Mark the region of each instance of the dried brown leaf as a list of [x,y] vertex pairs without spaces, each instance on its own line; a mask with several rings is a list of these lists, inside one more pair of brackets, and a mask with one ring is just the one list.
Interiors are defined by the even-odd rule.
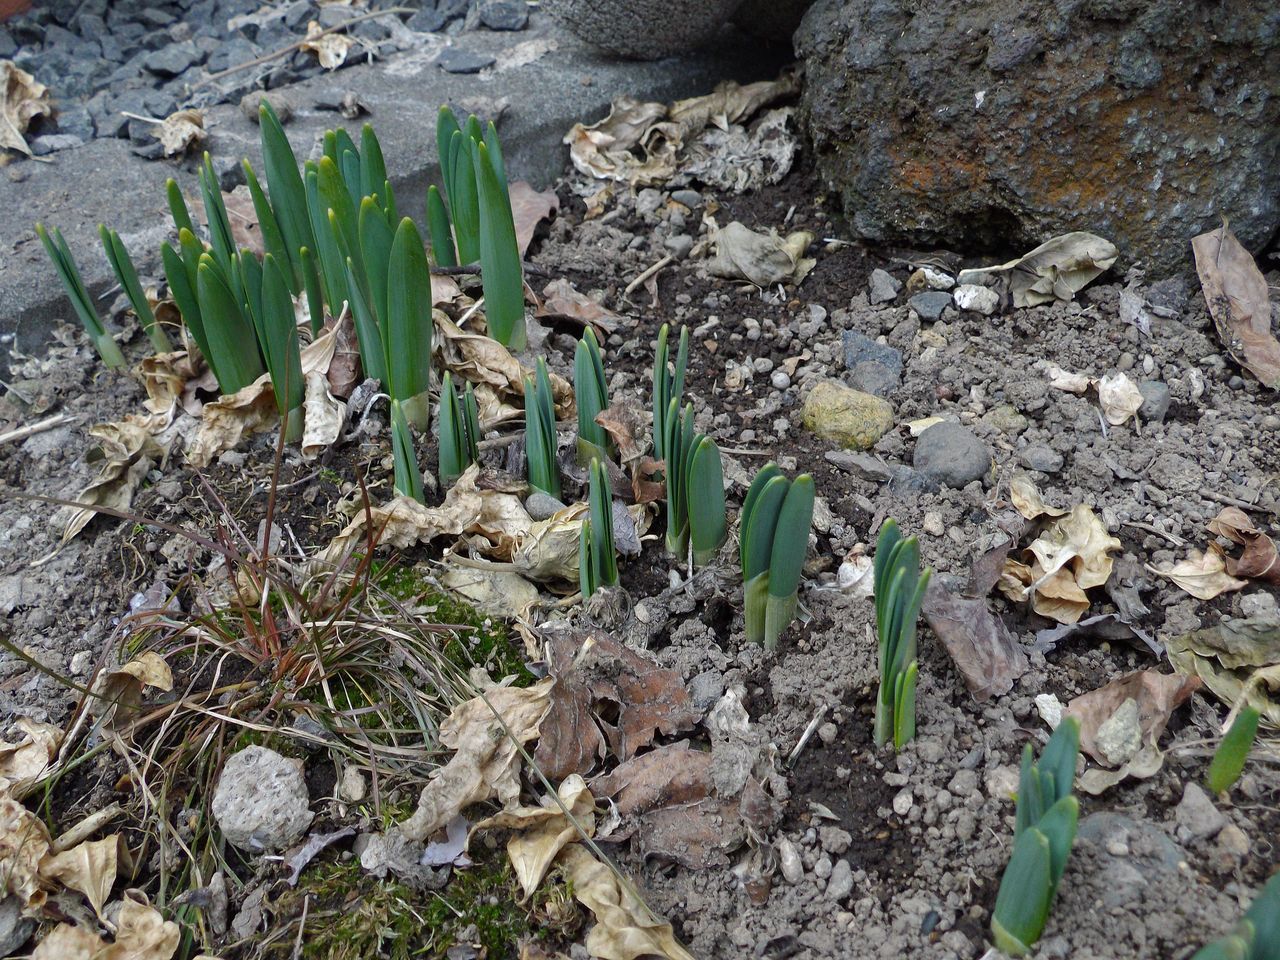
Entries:
[[555,861],[563,870],[577,900],[589,909],[597,922],[587,935],[584,945],[590,955],[605,960],[634,960],[638,958],[654,956],[671,960],[694,960],[693,956],[676,940],[671,925],[658,919],[617,877],[607,866],[596,861],[585,847],[577,843],[568,845]]
[[1041,516],[1060,517],[1066,514],[1066,510],[1047,505],[1031,477],[1023,473],[1017,473],[1010,478],[1010,499],[1015,509],[1026,519],[1033,520]]
[[1104,375],[1097,382],[1099,404],[1108,423],[1119,426],[1135,415],[1144,402],[1142,395],[1135,384],[1122,372],[1112,375]]
[[[486,335],[463,330],[454,323],[440,310],[435,310],[434,315],[436,339],[445,367],[456,375],[477,386],[477,398],[479,402],[479,385],[488,385],[501,397],[522,398],[518,408],[523,409],[524,379],[533,377],[534,371],[523,367],[505,347]],[[567,417],[573,408],[572,387],[566,379],[552,372],[549,376],[558,417]],[[489,426],[492,422],[482,415],[482,425]]]
[[117,834],[95,841],[86,841],[70,849],[45,858],[40,867],[42,875],[46,878],[85,895],[99,919],[116,880],[118,856],[121,839]]
[[606,755],[606,747],[624,762],[652,742],[658,731],[668,736],[692,728],[699,718],[677,672],[659,667],[654,660],[603,634],[561,630],[551,633],[547,640],[547,658],[551,675],[557,682],[551,696],[552,703],[534,759],[547,778],[558,781],[574,773],[586,774]]
[[355,331],[354,322],[349,312],[344,311],[338,321],[329,323],[334,332],[335,345],[333,357],[326,373],[330,391],[335,397],[345,400],[351,396],[352,392],[362,381],[362,374],[358,342]]
[[598,337],[603,338],[617,329],[623,318],[577,290],[570,281],[564,278],[557,278],[546,285],[542,292],[543,300],[535,315],[539,317],[560,318],[571,320],[585,327],[589,325],[595,328]]
[[456,707],[440,728],[440,744],[456,752],[449,762],[432,773],[420,796],[417,809],[399,828],[411,840],[423,842],[469,805],[496,797],[504,807],[513,806],[519,799],[521,755],[517,747],[535,738],[550,706],[550,694],[555,680],[549,677],[528,688],[490,686],[478,696]]
[[[538,807],[521,806],[504,811],[477,824],[474,830],[491,829],[507,829],[515,832],[507,842],[507,852],[526,899],[530,897],[541,883],[552,863],[564,847],[582,837],[580,830],[588,837],[593,836],[595,825],[595,801],[583,778],[573,774],[560,784],[556,799],[546,795]],[[566,808],[572,816],[572,820],[564,813]]]
[[1264,722],[1275,728],[1280,728],[1280,622],[1273,617],[1222,619],[1218,624],[1185,635],[1166,638],[1166,649],[1170,661],[1179,672],[1202,679],[1205,685],[1224,703],[1233,708],[1247,702],[1262,714]]
[[1216,543],[1211,543],[1205,552],[1191,550],[1187,558],[1163,569],[1145,565],[1148,571],[1173,582],[1192,596],[1202,600],[1211,600],[1223,593],[1243,589],[1248,585],[1246,581],[1228,575],[1224,554]]
[[163,147],[165,156],[173,156],[184,155],[203,146],[207,138],[203,113],[197,109],[182,109],[171,114],[159,125],[156,135]]
[[813,267],[817,260],[803,256],[815,236],[807,231],[796,231],[783,238],[772,227],[766,235],[753,231],[738,221],[733,221],[721,230],[713,225],[712,236],[715,247],[715,255],[707,264],[707,271],[713,275],[733,279],[742,279],[761,287],[767,287],[777,283],[800,283]]
[[440,578],[442,585],[460,596],[482,613],[507,619],[527,616],[530,607],[538,602],[539,594],[537,588],[518,574],[511,571],[466,565],[448,564]]
[[40,864],[48,855],[50,844],[49,834],[43,822],[12,797],[0,795],[0,893],[17,896],[22,903],[24,915],[38,916],[46,900],[50,884],[41,874]]
[[33,76],[15,65],[11,60],[0,60],[0,149],[11,149],[32,156],[24,135],[32,121],[38,116],[52,116],[53,110],[47,87],[35,80]]
[[141,704],[144,688],[150,687],[165,692],[171,691],[173,687],[172,672],[163,657],[155,651],[145,651],[122,667],[106,674],[99,689],[100,698],[95,701],[94,709],[101,709],[108,716],[107,727],[119,727],[128,723],[137,713]]
[[0,795],[6,795],[19,800],[29,794],[42,780],[56,754],[62,739],[62,729],[57,726],[32,720],[26,717],[19,717],[14,724],[24,737],[16,743],[0,742]]
[[1099,730],[1128,699],[1136,700],[1138,708],[1138,721],[1142,743],[1156,745],[1174,709],[1186,701],[1200,685],[1198,678],[1164,674],[1152,669],[1130,673],[1090,692],[1072,699],[1067,706],[1064,715],[1077,717],[1080,722],[1080,737],[1081,749],[1099,763],[1109,766],[1116,765],[1099,748],[1097,740]]
[[1220,339],[1234,358],[1264,385],[1274,390],[1280,390],[1280,343],[1271,332],[1271,306],[1266,280],[1249,253],[1224,223],[1221,228],[1195,237],[1191,242],[1204,296]]
[[300,48],[315,53],[320,64],[325,70],[335,70],[345,63],[349,50],[356,42],[353,38],[338,32],[326,32],[318,21],[309,21],[306,38]]
[[648,448],[647,426],[637,406],[633,403],[614,402],[595,416],[596,423],[603,427],[616,446],[623,466],[632,466],[639,462]]
[[990,274],[1008,274],[1014,307],[1031,307],[1054,301],[1070,302],[1077,292],[1112,266],[1118,255],[1117,248],[1107,239],[1085,232],[1073,232],[1054,237],[1023,256],[1001,265],[961,271],[957,278],[958,283],[979,283]]
[[1280,553],[1274,541],[1256,527],[1248,515],[1236,507],[1230,506],[1223,509],[1216,518],[1206,525],[1211,532],[1223,537],[1244,548],[1240,558],[1226,556],[1225,561],[1227,572],[1234,577],[1263,580],[1280,585]]
[[510,183],[509,191],[513,217],[516,231],[518,248],[522,256],[526,253],[538,225],[544,220],[549,219],[559,211],[559,198],[554,190],[538,192],[528,182],[520,180]]
[[964,598],[950,592],[940,581],[935,579],[927,587],[922,610],[930,628],[941,641],[964,679],[967,688],[976,700],[981,701],[1007,693],[1028,667],[1027,659],[1021,647],[1000,620],[991,613],[984,597]]

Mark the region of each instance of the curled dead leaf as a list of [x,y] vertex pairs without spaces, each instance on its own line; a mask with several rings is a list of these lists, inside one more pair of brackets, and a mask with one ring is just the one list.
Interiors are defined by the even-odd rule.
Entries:
[[1250,254],[1223,222],[1222,228],[1195,237],[1191,242],[1204,296],[1220,339],[1234,358],[1264,385],[1274,390],[1280,390],[1280,343],[1271,332],[1271,304],[1266,280]]
[[345,63],[349,50],[356,42],[353,38],[337,32],[327,32],[317,20],[308,22],[306,38],[299,48],[316,54],[319,63],[325,70],[335,70]]
[[[436,335],[436,343],[445,366],[456,375],[477,386],[477,400],[479,400],[479,385],[488,385],[502,397],[523,398],[525,377],[533,377],[533,371],[523,367],[506,348],[486,335],[463,330],[449,319],[442,310],[434,310],[433,315]],[[558,418],[567,418],[573,409],[572,387],[564,378],[552,372],[549,377],[556,406]],[[493,425],[488,418],[482,416],[482,425],[486,427]],[[522,399],[517,412],[524,408]]]
[[1225,557],[1226,570],[1231,576],[1266,581],[1280,585],[1280,552],[1272,539],[1257,528],[1245,512],[1235,506],[1228,506],[1206,525],[1211,532],[1245,548],[1239,558],[1229,556]]
[[1040,305],[1054,301],[1070,302],[1077,292],[1112,266],[1118,255],[1116,246],[1104,238],[1085,232],[1073,232],[1053,238],[1021,257],[1001,265],[961,271],[957,277],[958,284],[979,283],[993,274],[1007,274],[1014,306],[1022,308]]
[[535,315],[539,317],[560,318],[571,320],[585,327],[589,325],[594,328],[598,337],[603,338],[617,329],[622,318],[596,301],[578,291],[568,279],[557,278],[546,285],[542,292],[543,300]]
[[595,819],[595,801],[584,780],[579,775],[571,775],[560,784],[556,797],[546,796],[539,807],[520,806],[499,813],[477,824],[474,830],[505,829],[514,831],[507,844],[508,855],[526,899],[531,896],[541,883],[552,863],[565,847],[576,840],[594,835]]
[[124,421],[97,425],[89,430],[90,435],[99,441],[89,459],[102,462],[97,478],[74,499],[85,507],[61,509],[59,513],[64,525],[60,546],[67,543],[85,528],[97,513],[92,507],[105,507],[120,511],[127,510],[137,489],[150,470],[167,457],[168,447],[156,440],[150,428],[154,425],[142,419],[128,419]]
[[[1198,678],[1166,674],[1150,669],[1130,673],[1090,692],[1072,699],[1066,707],[1065,716],[1076,716],[1080,722],[1080,742],[1082,750],[1100,764],[1115,767],[1131,759],[1143,745],[1156,745],[1174,709],[1184,703],[1201,684]],[[1134,743],[1128,755],[1116,756],[1113,749],[1099,733],[1129,700],[1136,702]]]
[[1022,559],[1007,558],[998,585],[1002,593],[1018,603],[1030,598],[1034,611],[1063,623],[1075,623],[1089,609],[1089,600],[1086,591],[1106,583],[1112,573],[1113,559],[1109,553],[1122,548],[1121,542],[1109,534],[1104,523],[1087,505],[1079,504],[1068,513],[1052,520],[1022,553]]
[[1206,687],[1232,709],[1246,702],[1262,713],[1263,722],[1274,728],[1280,728],[1280,623],[1274,617],[1224,619],[1212,626],[1182,636],[1166,638],[1166,648],[1170,662],[1180,673],[1201,678]]
[[47,857],[42,861],[40,869],[44,877],[85,895],[99,919],[117,877],[117,865],[121,839],[117,834],[95,841],[85,841],[72,848]]
[[180,156],[201,148],[207,139],[207,132],[204,127],[204,115],[199,109],[183,109],[175,112],[166,117],[158,127],[156,135],[162,145],[165,156]]
[[588,774],[609,750],[624,762],[652,742],[658,731],[668,736],[692,728],[699,716],[677,672],[659,667],[651,657],[636,651],[603,634],[560,629],[548,632],[546,640],[548,670],[557,683],[550,695],[551,704],[533,760],[549,779],[560,780],[574,773]]
[[555,861],[563,870],[576,899],[590,910],[596,922],[584,941],[589,955],[607,960],[635,960],[642,957],[656,956],[670,960],[694,960],[693,956],[676,940],[671,925],[657,918],[606,865],[599,863],[583,845],[574,843],[563,849]]
[[1163,569],[1145,565],[1148,571],[1173,582],[1192,596],[1202,600],[1211,600],[1223,593],[1242,589],[1248,585],[1246,581],[1235,578],[1228,574],[1224,554],[1216,543],[1211,543],[1206,551],[1191,550],[1187,558]]
[[778,283],[800,283],[817,262],[803,255],[815,237],[809,231],[796,231],[783,238],[772,227],[766,235],[751,230],[738,221],[733,221],[721,230],[712,223],[712,236],[716,255],[707,263],[707,271],[713,275],[733,279],[744,279],[760,287],[766,287]]
[[491,685],[474,698],[459,705],[440,726],[440,743],[455,753],[448,763],[432,772],[420,796],[417,809],[400,827],[400,831],[411,840],[423,842],[471,804],[495,797],[505,807],[513,806],[519,799],[521,755],[517,747],[538,736],[539,728],[550,707],[550,694],[556,680],[549,677],[528,688],[517,688]]
[[150,687],[165,692],[171,691],[173,687],[172,672],[163,657],[155,651],[145,651],[122,667],[106,674],[99,688],[99,698],[95,707],[108,717],[105,726],[118,728],[126,724],[137,714],[145,687]]
[[1026,519],[1033,520],[1041,516],[1058,517],[1065,515],[1068,511],[1045,504],[1034,482],[1026,473],[1013,474],[1010,480],[1010,499],[1016,510]]
[[24,735],[17,743],[0,742],[0,795],[6,795],[19,800],[29,794],[45,776],[62,740],[62,729],[55,725],[38,722],[26,717],[16,719],[15,726]]
[[21,902],[25,916],[38,916],[46,900],[51,885],[41,872],[40,865],[49,853],[50,837],[44,823],[19,802],[11,797],[0,795],[0,890],[6,895],[15,895]]
[[0,149],[11,149],[32,156],[24,135],[33,120],[41,116],[53,116],[53,109],[47,87],[9,60],[0,60]]
[[1104,375],[1097,382],[1099,404],[1108,422],[1113,425],[1121,425],[1135,415],[1144,402],[1143,396],[1136,385],[1121,371],[1113,375]]
[[443,586],[459,595],[482,613],[507,619],[526,616],[532,606],[538,602],[539,592],[535,586],[516,573],[501,569],[490,569],[485,566],[469,563],[465,566],[449,563],[440,578]]

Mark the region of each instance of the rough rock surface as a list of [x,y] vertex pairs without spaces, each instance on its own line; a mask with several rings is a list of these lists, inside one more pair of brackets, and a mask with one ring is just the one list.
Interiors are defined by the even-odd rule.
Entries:
[[805,401],[803,412],[803,423],[817,435],[850,449],[863,450],[870,449],[893,425],[893,410],[888,402],[879,397],[853,389],[833,380],[824,380],[815,385]]
[[239,848],[250,852],[277,851],[286,848],[300,837],[312,820],[307,787],[298,763],[264,747],[250,746],[230,757],[225,764],[214,793],[212,808],[215,819],[227,840]]
[[1020,250],[1072,229],[1088,229],[1116,242],[1124,262],[1139,259],[1154,273],[1171,272],[1189,263],[1188,239],[1229,217],[1234,231],[1252,249],[1265,243],[1280,223],[1280,99],[1273,80],[1280,49],[1280,7],[1235,0],[1217,4],[1171,0],[1037,0],[1012,6],[1000,0],[942,0],[927,5],[898,0],[820,0],[809,11],[795,37],[807,69],[802,109],[821,172],[837,189],[857,231],[868,238]]
[[581,39],[600,49],[631,59],[656,59],[696,49],[714,37],[741,5],[742,0],[697,0],[679,5],[678,13],[664,0],[546,0],[542,7]]
[[946,485],[958,488],[983,477],[991,467],[991,454],[985,444],[968,428],[955,423],[943,422],[934,425],[925,430],[917,440],[913,463],[916,470]]

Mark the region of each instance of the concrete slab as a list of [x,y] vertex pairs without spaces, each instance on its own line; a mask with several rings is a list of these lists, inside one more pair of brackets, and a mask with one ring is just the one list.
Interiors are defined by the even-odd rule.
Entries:
[[[581,43],[537,11],[524,32],[472,31],[453,38],[424,34],[422,46],[377,63],[356,65],[279,90],[293,104],[294,116],[286,128],[298,156],[307,157],[323,131],[340,123],[357,132],[364,119],[344,122],[339,114],[314,107],[352,91],[368,109],[381,141],[401,209],[420,215],[427,185],[437,179],[434,125],[439,104],[446,102],[498,120],[509,175],[544,188],[565,170],[568,154],[560,139],[574,122],[598,119],[617,95],[664,101],[710,92],[721,79],[748,81],[775,76],[785,61],[743,34],[727,32],[723,43],[687,57],[651,62],[613,61]],[[193,165],[143,160],[131,154],[126,140],[105,139],[57,153],[49,164],[21,160],[0,177],[0,377],[7,375],[9,347],[28,353],[40,348],[54,319],[74,316],[31,226],[36,220],[61,227],[93,293],[98,297],[114,283],[95,234],[100,221],[118,229],[143,274],[158,275],[158,250],[170,227],[162,184],[173,175],[191,196],[197,191]],[[215,156],[248,157],[260,173],[258,130],[234,105],[219,105],[208,112],[209,150]],[[448,44],[495,56],[496,66],[477,75],[446,74],[435,62]]]

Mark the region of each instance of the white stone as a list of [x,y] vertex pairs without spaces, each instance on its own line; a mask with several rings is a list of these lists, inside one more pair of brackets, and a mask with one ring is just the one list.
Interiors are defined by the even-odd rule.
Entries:
[[931,536],[940,537],[944,535],[945,531],[945,526],[941,514],[937,512],[931,511],[925,514],[922,524],[922,530]]
[[283,850],[300,838],[313,819],[301,762],[289,759],[263,746],[250,746],[228,758],[219,777],[212,801],[212,814],[229,843],[250,853]]
[[953,292],[953,299],[957,307],[963,310],[974,311],[986,316],[993,314],[999,306],[999,295],[989,288],[974,284],[960,284]]
[[892,808],[895,814],[901,817],[906,816],[910,811],[914,802],[913,793],[910,788],[905,788],[895,795],[892,802]]
[[927,267],[922,267],[921,272],[925,285],[930,289],[942,291],[946,291],[950,290],[954,287],[956,282],[954,278],[943,272]]
[[1041,717],[1051,730],[1056,730],[1062,718],[1064,708],[1062,704],[1054,694],[1042,694],[1036,696],[1034,702]]
[[799,883],[803,876],[803,865],[798,850],[790,839],[783,838],[778,843],[777,849],[782,873],[787,882],[794,885]]

